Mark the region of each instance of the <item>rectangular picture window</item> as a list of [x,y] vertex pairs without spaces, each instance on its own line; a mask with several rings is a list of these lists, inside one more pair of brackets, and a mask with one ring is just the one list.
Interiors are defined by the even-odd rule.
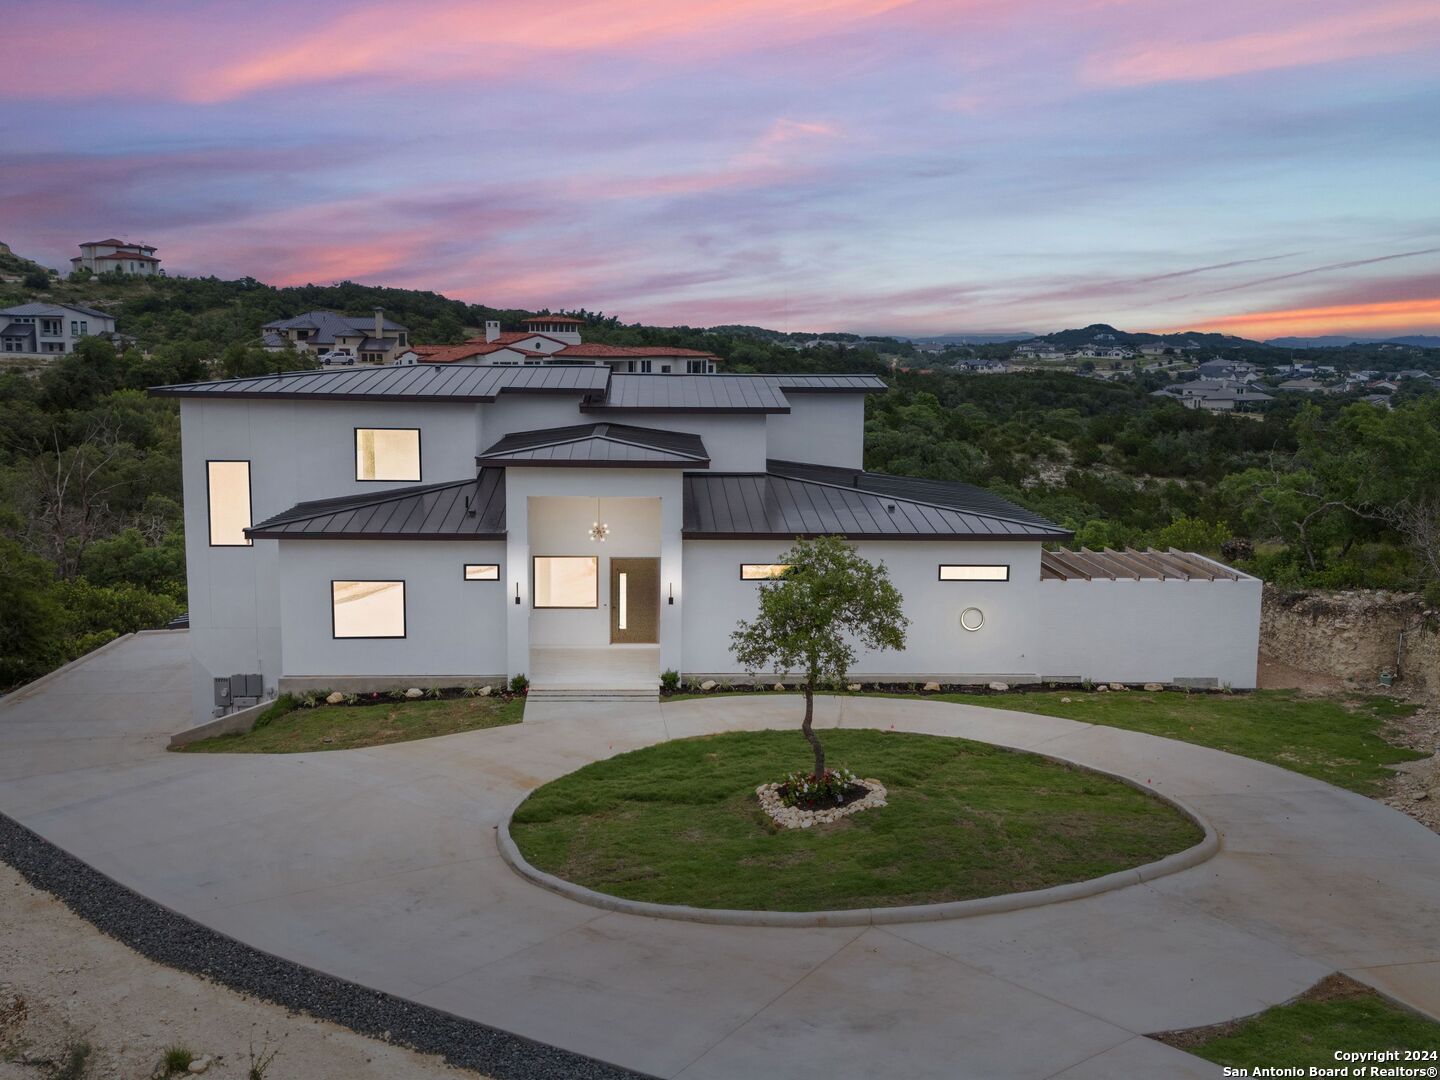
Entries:
[[250,461],[207,461],[207,494],[209,521],[209,542],[211,546],[252,546],[252,541],[245,536],[244,530],[252,524]]
[[740,576],[742,580],[773,580],[782,577],[790,568],[788,564],[768,563],[743,563],[740,568]]
[[332,612],[333,634],[334,638],[404,638],[406,634],[405,601],[405,581],[348,581],[334,580],[332,584]]
[[419,481],[421,477],[420,429],[357,428],[355,433],[356,445],[356,479],[363,481]]
[[499,569],[498,564],[464,564],[464,581],[494,581],[499,579]]
[[940,564],[939,569],[939,581],[1009,581],[1009,565]]
[[533,562],[533,603],[535,608],[598,608],[598,559],[594,556],[535,556]]

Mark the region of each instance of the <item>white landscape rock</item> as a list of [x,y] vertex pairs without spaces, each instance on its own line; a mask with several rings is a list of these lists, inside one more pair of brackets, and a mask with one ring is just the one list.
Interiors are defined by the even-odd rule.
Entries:
[[1165,688],[1163,684],[1154,682],[1148,682],[1144,684],[1144,690],[1148,692],[1159,692],[1164,690]]
[[212,1058],[207,1054],[193,1060],[188,1066],[187,1071],[191,1074],[202,1074],[207,1071],[212,1062]]
[[763,784],[755,790],[764,812],[783,828],[795,828],[806,829],[818,824],[829,824],[851,814],[886,805],[886,790],[877,779],[863,779],[858,781],[859,785],[868,789],[868,794],[862,798],[843,806],[821,810],[810,810],[785,806],[779,794],[780,783]]
[[1066,695],[1065,697],[1061,697],[1060,702],[1065,704],[1071,703],[1072,699]]
[[780,692],[785,690],[784,684],[780,682],[776,682],[773,686],[773,691]]
[[941,688],[939,682],[926,682],[923,687],[924,691],[931,692],[938,692]]
[[993,691],[1002,692],[1008,691],[1010,687],[1008,683],[996,681],[988,684],[989,689]]
[[847,691],[852,693],[859,692],[862,688],[862,684],[858,683],[851,683],[846,686]]
[[487,684],[480,687],[478,691],[478,696],[483,697],[489,697],[493,692],[493,687]]
[[416,686],[405,690],[405,698],[413,700],[423,697],[424,691]]
[[701,691],[706,692],[712,691],[716,688],[717,684],[714,680],[708,680],[708,679],[701,682],[699,687]]
[[1124,683],[1113,682],[1109,684],[1109,690],[1114,691],[1123,691],[1127,689]]
[[345,701],[345,696],[342,692],[334,691],[325,698],[326,704],[335,705]]

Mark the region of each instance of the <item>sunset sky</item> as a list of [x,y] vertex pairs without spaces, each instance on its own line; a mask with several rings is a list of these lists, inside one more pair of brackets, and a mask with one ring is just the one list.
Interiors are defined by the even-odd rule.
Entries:
[[78,242],[114,236],[156,244],[170,273],[252,276],[278,285],[343,280],[429,289],[496,306],[600,309],[628,321],[873,332],[1045,331],[1103,320],[1128,329],[1214,329],[1242,335],[1440,333],[1440,4],[1433,0],[958,0],[550,0],[201,3],[179,0],[78,3],[20,0],[5,6],[6,75],[0,88],[0,240],[48,265],[63,266]]

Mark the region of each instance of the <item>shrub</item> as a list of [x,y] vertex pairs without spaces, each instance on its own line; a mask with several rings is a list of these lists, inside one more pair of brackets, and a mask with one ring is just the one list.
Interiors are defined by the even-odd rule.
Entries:
[[509,687],[512,693],[521,694],[525,693],[528,689],[529,685],[529,681],[524,673],[518,673],[509,681]]
[[778,795],[785,806],[809,810],[818,809],[843,803],[847,796],[858,794],[861,789],[858,778],[846,767],[842,766],[835,769],[827,769],[818,777],[813,773],[808,774],[797,771],[788,774],[781,780]]
[[280,694],[265,710],[259,714],[254,725],[257,729],[265,726],[274,720],[291,712],[300,707],[300,701],[291,693]]
[[669,669],[662,673],[660,678],[662,689],[668,693],[673,693],[678,690],[680,683],[680,677],[678,672],[673,669]]
[[325,703],[330,691],[326,690],[309,690],[304,693],[299,702],[299,706],[307,709],[319,707]]
[[196,1056],[189,1048],[182,1045],[172,1045],[164,1050],[161,1061],[156,1071],[156,1075],[163,1077],[186,1073],[191,1063],[195,1060]]

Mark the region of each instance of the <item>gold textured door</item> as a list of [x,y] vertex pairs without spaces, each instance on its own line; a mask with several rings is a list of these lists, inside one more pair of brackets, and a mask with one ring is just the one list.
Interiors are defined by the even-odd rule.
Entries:
[[658,644],[658,623],[660,596],[659,558],[610,558],[610,643],[615,644]]

